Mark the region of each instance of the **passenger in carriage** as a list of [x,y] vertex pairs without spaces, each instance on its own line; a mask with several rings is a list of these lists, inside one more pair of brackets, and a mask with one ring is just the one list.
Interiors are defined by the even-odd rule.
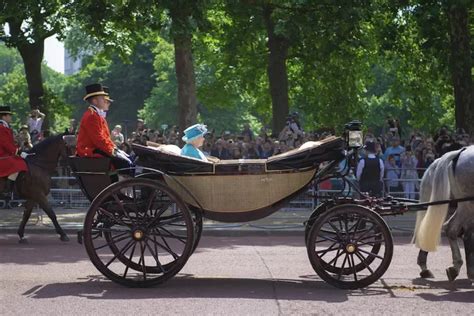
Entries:
[[199,148],[203,145],[205,140],[204,136],[207,132],[206,126],[202,124],[196,124],[187,128],[184,132],[185,135],[181,138],[186,143],[181,150],[181,155],[190,157],[202,160],[207,162],[208,160],[204,154]]
[[123,151],[117,147],[111,139],[110,132],[105,117],[110,105],[113,101],[109,96],[107,87],[103,87],[100,83],[86,86],[86,95],[83,99],[89,103],[89,107],[82,117],[79,128],[76,151],[77,156],[82,157],[98,158],[103,157],[110,157],[114,167],[118,169],[131,167],[133,164],[128,155]]

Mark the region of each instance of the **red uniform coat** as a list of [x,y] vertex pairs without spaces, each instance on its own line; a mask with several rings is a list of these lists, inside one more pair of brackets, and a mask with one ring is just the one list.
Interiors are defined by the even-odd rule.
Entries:
[[105,118],[99,115],[95,108],[89,107],[82,117],[80,124],[76,149],[76,154],[81,157],[104,157],[94,152],[95,149],[99,149],[111,156],[113,155],[113,151],[115,146],[111,139],[109,129]]
[[0,177],[5,177],[16,172],[24,171],[28,170],[26,163],[22,158],[16,155],[18,150],[17,146],[15,144],[13,136],[13,131],[9,128],[1,124],[0,125]]

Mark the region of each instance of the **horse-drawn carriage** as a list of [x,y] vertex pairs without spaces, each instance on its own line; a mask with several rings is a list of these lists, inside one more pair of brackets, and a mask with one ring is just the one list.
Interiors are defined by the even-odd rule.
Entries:
[[[306,191],[309,184],[338,176],[355,188],[340,167],[343,162],[349,163],[356,155],[356,147],[360,145],[361,139],[357,131],[352,131],[357,137],[330,137],[318,142],[309,142],[292,151],[265,159],[249,160],[245,159],[207,162],[182,156],[167,145],[145,146],[134,144],[133,149],[139,158],[132,176],[117,182],[117,175],[109,171],[109,162],[107,158],[93,159],[70,157],[70,164],[85,194],[92,202],[85,219],[82,235],[86,250],[92,262],[100,272],[110,279],[123,285],[140,287],[151,286],[165,281],[179,272],[198,245],[203,227],[203,218],[226,222],[245,222],[262,218],[278,210],[296,196]],[[339,197],[326,201],[318,206],[305,224],[305,238],[309,260],[317,274],[328,283],[341,288],[358,288],[367,286],[378,280],[388,268],[392,258],[393,244],[391,233],[381,215],[391,214],[395,211],[383,212],[380,201],[365,198]],[[355,140],[356,146],[348,145]]]

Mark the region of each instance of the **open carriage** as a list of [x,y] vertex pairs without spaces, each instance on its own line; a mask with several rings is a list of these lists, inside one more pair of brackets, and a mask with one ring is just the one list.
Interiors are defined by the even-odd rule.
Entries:
[[[249,160],[203,161],[181,156],[169,145],[144,146],[133,144],[133,150],[139,157],[134,175],[119,181],[117,175],[109,171],[109,162],[107,158],[94,159],[71,157],[70,164],[85,194],[92,202],[85,219],[83,234],[84,243],[89,257],[98,270],[111,280],[127,286],[145,287],[164,282],[179,272],[198,245],[203,228],[202,217],[225,222],[244,222],[262,218],[278,210],[296,196],[307,190],[308,185],[335,176],[348,180],[339,168],[341,162],[351,160],[355,154],[347,145],[347,140],[337,137],[330,137],[322,141],[305,143],[300,148],[267,159]],[[390,231],[380,214],[379,204],[370,199],[355,199],[351,197],[340,197],[324,202],[318,206],[305,224],[305,239],[309,259],[316,273],[328,283],[341,288],[358,288],[367,286],[378,280],[388,268],[392,257],[393,243]]]

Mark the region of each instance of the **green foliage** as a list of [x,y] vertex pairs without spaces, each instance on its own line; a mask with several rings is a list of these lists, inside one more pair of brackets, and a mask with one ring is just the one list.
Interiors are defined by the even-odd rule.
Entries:
[[[12,107],[14,114],[12,126],[18,129],[22,124],[26,124],[27,117],[31,109],[28,103],[28,93],[27,84],[25,79],[24,68],[20,61],[17,60],[12,66],[13,67],[9,73],[2,74],[0,84],[0,104],[5,104]],[[61,96],[61,87],[60,82],[64,82],[64,75],[58,73],[43,65],[43,73],[45,73],[46,82],[45,87],[45,93],[43,100],[50,105],[51,132],[56,133],[63,132],[65,128],[69,126],[69,120],[71,112],[71,107],[64,102]],[[11,51],[13,56],[16,51]]]
[[67,103],[74,105],[73,117],[79,120],[86,107],[86,103],[82,99],[85,94],[85,86],[92,83],[99,82],[109,87],[112,99],[116,100],[111,107],[107,117],[109,124],[122,124],[127,121],[134,123],[137,117],[138,110],[143,106],[145,101],[148,97],[153,86],[155,73],[152,66],[153,56],[149,44],[138,45],[134,54],[130,58],[129,62],[125,62],[117,55],[110,57],[103,55],[92,56],[83,60],[84,66],[78,73],[68,77],[63,90],[63,94]]

